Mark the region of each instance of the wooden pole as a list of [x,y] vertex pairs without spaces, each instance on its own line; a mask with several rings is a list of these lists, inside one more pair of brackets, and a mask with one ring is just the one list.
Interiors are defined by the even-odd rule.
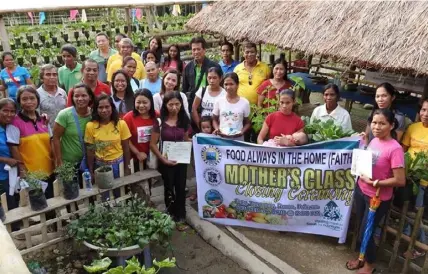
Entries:
[[[132,28],[131,20],[131,16],[130,14],[131,10],[128,8],[126,8],[125,11],[125,15],[126,23],[128,27],[127,37],[131,38]],[[135,42],[134,40],[133,42]]]
[[6,51],[11,51],[10,42],[9,44],[9,39],[6,28],[3,16],[1,14],[0,16],[0,39],[2,42],[3,50]]
[[240,60],[240,45],[238,41],[235,41],[234,46],[234,59],[239,62]]
[[[424,210],[423,206],[422,208],[418,208],[418,210],[415,219],[415,223],[413,227],[413,230],[411,234],[411,238],[407,251],[407,253],[412,254],[415,244],[417,236],[419,235],[419,230],[421,222],[422,224],[422,219]],[[405,258],[405,261],[403,269],[401,273],[405,274],[408,272],[409,268],[410,261],[410,257],[406,257],[408,258]]]
[[[389,270],[392,270],[394,267],[395,261],[398,255],[400,242],[403,229],[406,222],[405,222],[408,209],[409,201],[405,201],[402,209],[401,216],[397,232],[395,241],[394,242],[392,253],[389,264]],[[384,233],[386,237],[386,227],[385,225],[385,229]]]

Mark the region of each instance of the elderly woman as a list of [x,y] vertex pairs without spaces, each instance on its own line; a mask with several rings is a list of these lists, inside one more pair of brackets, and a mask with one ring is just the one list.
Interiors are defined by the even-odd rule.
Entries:
[[67,99],[67,94],[63,89],[58,86],[58,73],[57,69],[54,65],[50,64],[46,64],[40,68],[40,78],[43,84],[37,89],[40,98],[39,113],[47,114],[49,118],[49,123],[52,129],[53,128],[57,114],[66,107]]
[[352,129],[351,119],[349,113],[343,108],[338,104],[340,97],[339,89],[337,85],[329,84],[324,87],[323,96],[325,104],[315,108],[310,119],[311,123],[314,119],[318,119],[322,121],[333,120],[336,125],[341,126],[344,131],[351,131]]
[[[122,68],[122,65],[123,59],[129,56],[132,56],[134,45],[131,39],[127,38],[124,38],[120,41],[119,45],[120,49],[119,53],[121,57],[117,59],[110,64],[107,69],[107,81],[110,82],[114,73],[118,70]],[[133,76],[137,79],[140,80],[146,78],[146,72],[144,66],[142,62],[134,58],[135,59],[137,64],[136,66],[136,70]]]

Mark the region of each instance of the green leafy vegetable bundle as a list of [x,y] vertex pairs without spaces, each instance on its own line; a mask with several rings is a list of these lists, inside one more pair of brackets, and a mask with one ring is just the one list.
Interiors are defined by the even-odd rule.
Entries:
[[420,183],[420,180],[424,180],[428,181],[428,154],[425,150],[421,152],[415,153],[413,158],[409,152],[405,152],[405,168],[407,183],[413,183],[413,192],[415,196],[419,191],[418,187]]
[[329,140],[333,140],[351,136],[355,131],[344,131],[342,127],[335,124],[332,119],[326,121],[322,121],[318,119],[314,119],[311,123],[310,121],[310,117],[302,116],[302,120],[303,120],[305,124],[304,131],[313,142],[317,142]]

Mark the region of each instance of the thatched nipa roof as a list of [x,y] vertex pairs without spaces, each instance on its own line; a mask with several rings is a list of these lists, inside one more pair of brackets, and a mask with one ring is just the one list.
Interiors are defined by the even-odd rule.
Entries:
[[238,1],[222,0],[210,6],[205,8],[186,24],[187,28],[195,31],[219,33],[232,40],[247,40],[258,43],[269,43],[285,49],[291,49],[304,51],[308,54],[320,54],[336,57],[344,61],[360,61],[389,70],[411,71],[422,74],[428,74],[428,1],[258,1],[242,0]]

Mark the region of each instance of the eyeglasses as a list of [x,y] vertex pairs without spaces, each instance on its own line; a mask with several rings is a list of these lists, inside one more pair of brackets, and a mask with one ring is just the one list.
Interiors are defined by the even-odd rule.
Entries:
[[252,85],[252,74],[250,73],[248,78],[249,84],[250,85]]

